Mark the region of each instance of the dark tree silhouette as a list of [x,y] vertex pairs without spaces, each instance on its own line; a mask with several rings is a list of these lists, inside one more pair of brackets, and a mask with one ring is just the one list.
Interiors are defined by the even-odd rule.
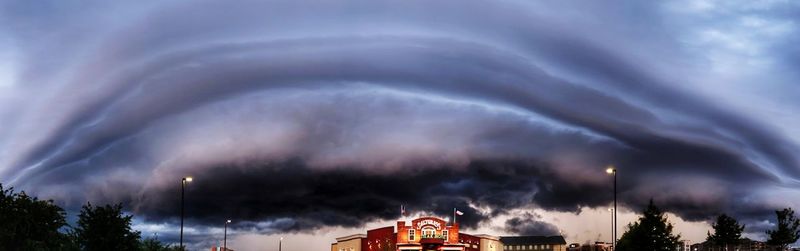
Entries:
[[796,242],[800,237],[800,220],[795,217],[794,211],[790,208],[786,208],[780,211],[776,211],[777,221],[776,229],[765,231],[769,237],[768,244],[776,246],[780,248],[780,250],[786,250],[789,245]]
[[121,204],[114,205],[98,206],[93,207],[89,202],[83,206],[78,219],[77,226],[74,230],[74,236],[82,249],[86,251],[117,250],[122,251],[135,250],[139,250],[139,244],[140,232],[131,229],[132,215],[123,215]]
[[744,231],[744,225],[739,225],[739,222],[735,219],[725,214],[722,214],[717,217],[717,221],[710,225],[714,230],[714,234],[709,233],[705,240],[709,243],[717,247],[721,247],[727,249],[730,247],[735,246],[740,244],[742,236],[742,231]]
[[715,223],[712,224],[712,228],[715,230],[714,234],[708,233],[707,242],[717,247],[722,247],[726,249],[735,246],[739,244],[741,240],[741,235],[745,227],[744,225],[739,225],[737,220],[725,214],[721,214],[717,219]]
[[175,246],[171,245],[165,244],[161,242],[155,238],[146,238],[141,241],[140,246],[140,250],[145,251],[177,251],[182,250],[176,244]]
[[669,251],[674,250],[678,243],[680,235],[672,235],[673,225],[669,223],[666,217],[662,211],[656,207],[651,199],[647,207],[638,221],[628,225],[628,230],[622,235],[617,244],[616,251],[639,251],[643,250],[654,251]]
[[69,249],[69,239],[58,230],[66,226],[65,213],[63,209],[53,204],[52,200],[44,201],[37,198],[28,196],[24,192],[14,193],[13,188],[4,189],[0,183],[0,249],[5,250],[65,250]]

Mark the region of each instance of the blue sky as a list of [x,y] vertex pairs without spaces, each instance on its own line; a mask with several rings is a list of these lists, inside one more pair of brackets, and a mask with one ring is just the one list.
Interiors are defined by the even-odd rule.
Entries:
[[[632,1],[613,4],[577,1],[354,1],[338,2],[316,1],[0,1],[0,156],[0,181],[74,210],[84,203],[123,203],[137,218],[137,229],[174,241],[176,217],[175,193],[181,177],[194,176],[188,208],[195,247],[210,246],[225,218],[235,219],[233,240],[243,251],[285,234],[299,241],[357,231],[394,220],[400,203],[419,214],[445,215],[455,206],[467,213],[463,222],[473,230],[500,234],[565,234],[572,243],[593,240],[609,228],[578,226],[575,222],[603,215],[612,198],[604,166],[615,165],[620,169],[620,200],[629,218],[651,198],[671,213],[689,240],[703,240],[708,220],[720,213],[732,214],[748,225],[748,237],[763,238],[777,208],[799,207],[800,141],[797,29],[800,6],[792,1]],[[325,249],[329,238],[301,248]],[[519,228],[518,221],[534,227]]]

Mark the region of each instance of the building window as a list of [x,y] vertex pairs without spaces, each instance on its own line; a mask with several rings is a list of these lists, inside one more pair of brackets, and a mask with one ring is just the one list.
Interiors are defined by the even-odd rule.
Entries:
[[408,239],[411,240],[415,240],[415,231],[414,229],[410,229],[409,231],[408,229]]
[[448,230],[443,230],[442,233],[443,237],[445,240],[449,239],[448,236]]
[[435,229],[430,227],[426,227],[422,229],[422,238],[432,238],[435,234]]

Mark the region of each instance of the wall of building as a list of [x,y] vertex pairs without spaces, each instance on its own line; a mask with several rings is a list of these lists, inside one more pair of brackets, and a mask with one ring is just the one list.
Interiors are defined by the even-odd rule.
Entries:
[[[368,230],[366,234],[358,234],[337,238],[337,243],[331,244],[331,251],[386,251],[432,249],[439,250],[462,251],[568,251],[563,236],[513,236],[501,237],[483,234],[473,235],[459,233],[459,224],[447,225],[444,220],[433,217],[423,217],[413,220],[408,226],[406,221],[398,221],[396,227],[386,227]],[[420,243],[423,234],[421,229],[436,229],[432,232],[437,236],[432,236]],[[408,234],[410,229],[414,230],[414,239],[409,241]],[[444,231],[449,231],[445,239]],[[594,248],[590,251],[602,250]]]
[[500,237],[500,240],[503,244],[504,251],[567,251],[567,246],[563,236],[508,236],[506,237]]
[[[460,243],[465,245],[465,251],[480,251],[480,239],[479,237],[467,234],[460,233],[458,238]],[[497,251],[501,251],[503,250],[499,250]]]
[[480,238],[480,251],[503,251],[503,243],[498,240],[484,238]]
[[[397,223],[397,227],[396,242],[399,243],[407,243],[411,242],[409,241],[408,230],[412,227],[406,226],[405,221],[398,221]],[[420,233],[415,233],[415,240],[418,240],[419,238]]]
[[385,227],[383,228],[374,229],[368,231],[364,246],[363,245],[362,250],[367,251],[396,251],[396,243],[397,239],[394,231],[394,227]]
[[360,238],[356,238],[352,239],[343,241],[339,241],[334,245],[332,245],[332,251],[362,251],[362,243],[364,239]]
[[[422,232],[422,227],[427,226],[434,226],[423,223],[430,222],[438,224],[434,233],[441,236],[445,230],[448,232],[445,242],[448,243],[458,243],[458,224],[453,225],[449,225],[444,221],[438,218],[432,217],[422,217],[412,221],[410,225],[406,225],[404,221],[397,221],[397,228],[396,243],[419,243]],[[414,240],[409,240],[409,230],[414,229]]]

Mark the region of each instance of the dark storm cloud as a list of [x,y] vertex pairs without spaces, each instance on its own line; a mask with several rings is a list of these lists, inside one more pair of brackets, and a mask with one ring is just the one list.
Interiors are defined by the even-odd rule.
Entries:
[[[187,210],[193,215],[192,221],[205,225],[218,223],[220,216],[228,216],[247,221],[276,221],[265,230],[280,232],[289,231],[306,231],[328,226],[340,226],[355,227],[376,220],[392,220],[400,218],[399,206],[404,204],[409,212],[442,217],[452,217],[453,207],[465,213],[456,220],[465,227],[472,228],[498,214],[505,214],[510,209],[525,207],[535,207],[536,200],[527,195],[532,193],[549,194],[551,191],[538,191],[534,184],[543,179],[559,179],[539,172],[543,169],[535,163],[514,162],[498,160],[474,161],[461,168],[442,167],[416,167],[381,173],[373,173],[357,168],[344,168],[317,170],[309,167],[300,160],[262,164],[244,164],[240,166],[221,166],[212,168],[194,177],[198,181],[188,185]],[[149,220],[160,220],[164,218],[173,218],[178,207],[175,201],[176,187],[147,191],[134,204],[138,205],[135,211],[145,212]],[[518,229],[523,222],[531,219],[515,219],[514,230]],[[250,223],[237,226],[258,228],[258,224]],[[482,212],[481,208],[491,208],[493,212]]]
[[561,234],[557,227],[549,223],[542,221],[541,216],[529,213],[525,213],[524,215],[516,217],[509,219],[505,222],[505,230],[508,232],[523,235],[552,236]]
[[[17,1],[6,5],[3,20],[15,41],[28,41],[42,33],[56,39],[19,44],[21,54],[19,81],[32,85],[18,88],[30,101],[7,101],[20,110],[11,124],[13,135],[2,137],[1,181],[56,198],[74,207],[87,200],[124,201],[152,222],[175,218],[175,181],[189,174],[198,180],[190,186],[190,221],[208,225],[230,216],[247,220],[238,227],[263,231],[306,231],[328,226],[359,226],[366,221],[394,219],[400,204],[417,211],[447,216],[454,207],[467,213],[459,220],[469,228],[520,207],[577,212],[583,207],[605,206],[610,200],[609,178],[601,172],[607,164],[619,167],[621,205],[637,209],[651,197],[668,210],[691,220],[705,220],[721,211],[759,221],[775,205],[752,199],[748,186],[796,186],[799,172],[796,143],[769,125],[685,87],[700,72],[684,61],[700,59],[670,35],[679,30],[659,7],[634,2],[620,7],[563,1],[546,7],[538,3],[458,1],[319,2],[311,9],[305,3],[276,1],[177,2],[124,6],[99,5],[82,11],[52,5],[53,13]],[[535,219],[520,216],[505,222],[508,232],[552,231],[552,227]]]
[[[381,38],[375,39],[339,40],[325,39],[318,42],[283,42],[276,48],[268,45],[266,55],[258,54],[258,49],[244,48],[252,58],[240,55],[238,60],[206,63],[201,66],[178,70],[160,79],[159,83],[167,82],[171,85],[144,86],[131,97],[123,98],[106,107],[93,124],[79,127],[64,135],[71,139],[76,136],[80,144],[68,139],[69,145],[53,144],[54,153],[43,160],[37,159],[38,165],[55,168],[84,159],[139,131],[153,121],[203,104],[255,89],[294,86],[312,88],[322,81],[337,82],[367,82],[401,89],[426,91],[443,95],[487,100],[495,103],[516,106],[545,115],[572,125],[610,136],[636,149],[657,154],[656,158],[643,157],[657,164],[664,164],[661,158],[679,163],[688,162],[710,168],[721,166],[739,166],[742,173],[730,173],[747,177],[770,176],[723,147],[707,147],[690,144],[679,138],[666,138],[641,126],[650,125],[658,126],[661,122],[648,112],[613,97],[585,88],[559,81],[514,57],[467,43],[421,39]],[[422,67],[417,64],[396,64],[403,61],[436,63]],[[295,52],[300,48],[318,48],[315,53]],[[348,41],[348,45],[326,48],[331,43],[342,43]],[[566,97],[580,99],[580,103],[569,102]],[[548,90],[548,92],[529,91],[525,88]],[[281,60],[259,61],[271,57]]]

